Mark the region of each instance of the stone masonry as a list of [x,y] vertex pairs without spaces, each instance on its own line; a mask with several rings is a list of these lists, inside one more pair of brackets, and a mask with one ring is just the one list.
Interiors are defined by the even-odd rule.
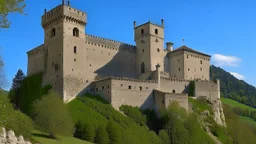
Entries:
[[211,81],[209,76],[210,60],[210,56],[201,52],[192,49],[184,45],[175,49],[173,47],[173,43],[167,42],[165,47],[164,40],[164,29],[166,26],[162,18],[160,24],[156,24],[149,21],[138,26],[134,20],[133,24],[135,45],[128,44],[87,34],[86,32],[87,14],[84,12],[71,7],[69,1],[66,5],[63,0],[63,3],[48,11],[45,9],[44,13],[41,17],[42,21],[41,25],[44,30],[44,40],[43,44],[27,52],[28,58],[28,68],[27,72],[28,76],[38,72],[43,72],[43,84],[51,84],[54,90],[58,92],[62,97],[64,102],[69,102],[77,96],[86,93],[91,93],[100,95],[109,102],[118,110],[121,105],[128,105],[137,106],[143,109],[153,109],[158,110],[162,108],[166,108],[170,101],[177,100],[184,108],[188,109],[188,96],[192,86],[192,80],[194,83],[194,97],[204,97],[213,103],[220,98],[219,81]]

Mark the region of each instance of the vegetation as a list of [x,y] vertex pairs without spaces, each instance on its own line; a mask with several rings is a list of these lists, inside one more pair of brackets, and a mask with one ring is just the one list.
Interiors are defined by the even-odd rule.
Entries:
[[31,119],[27,116],[19,111],[14,109],[8,98],[8,97],[0,95],[0,127],[3,126],[8,130],[13,130],[18,135],[22,135],[26,138],[31,138],[31,136],[33,128],[33,123]]
[[126,105],[122,105],[119,109],[121,110],[119,111],[125,112],[123,113],[133,119],[136,123],[140,124],[141,126],[146,125],[146,116],[142,114],[139,108],[138,107],[134,107]]
[[229,98],[234,100],[252,107],[256,108],[256,88],[253,86],[248,84],[244,81],[243,80],[239,80],[229,73],[218,67],[216,67],[212,65],[210,68],[210,75],[211,79],[214,79],[219,78],[220,80],[221,97]]
[[107,132],[105,127],[103,126],[105,125],[100,125],[97,129],[96,131],[95,142],[99,144],[108,144],[109,143],[109,139],[108,132]]
[[52,87],[49,85],[42,87],[42,83],[43,73],[38,73],[34,74],[25,78],[22,82],[18,92],[19,99],[18,104],[19,108],[22,112],[27,114],[31,116],[33,112],[33,102],[34,102],[42,97],[40,96],[47,94],[48,92]]
[[[112,106],[96,96],[87,95],[83,97],[79,97],[70,102],[68,105],[72,114],[72,116],[77,124],[79,120],[83,124],[88,124],[92,125],[96,132],[97,128],[101,126],[105,127],[108,134],[110,142],[114,143],[120,139],[121,142],[125,144],[136,143],[150,143],[155,144],[153,143],[161,144],[161,139],[157,136],[155,132],[149,130],[147,126],[140,126],[140,124],[136,123],[132,118],[125,116],[119,112],[115,110]],[[119,130],[119,133],[114,132]],[[98,135],[96,133],[95,137]],[[96,138],[93,139],[96,141]]]
[[207,101],[204,99],[203,98],[195,100],[195,99],[189,97],[189,99],[188,99],[191,104],[192,102],[192,107],[193,111],[198,112],[196,113],[204,112],[202,111],[207,110],[212,113],[212,109],[211,106],[209,106]]
[[16,12],[23,13],[23,11],[26,5],[24,4],[24,0],[0,0],[0,28],[9,28],[10,26],[10,22],[9,22],[7,17],[10,12]]
[[25,76],[22,70],[20,69],[19,69],[16,74],[14,78],[13,79],[12,87],[11,87],[9,95],[8,95],[10,99],[11,103],[13,103],[14,104],[16,108],[21,107],[17,104],[19,104],[18,102],[20,97],[19,96],[19,92],[21,85],[22,82],[25,77]]
[[88,142],[72,137],[62,136],[58,136],[58,139],[53,139],[49,137],[48,136],[47,134],[36,131],[33,133],[33,137],[32,138],[36,141],[41,144],[90,144],[92,143]]
[[72,136],[74,131],[74,124],[68,108],[67,105],[64,104],[62,100],[58,94],[54,92],[50,92],[49,94],[44,96],[39,100],[36,101],[33,105],[34,105],[35,115],[35,120],[34,120],[37,127],[40,131],[50,134],[51,137],[56,138],[57,135],[70,136]]

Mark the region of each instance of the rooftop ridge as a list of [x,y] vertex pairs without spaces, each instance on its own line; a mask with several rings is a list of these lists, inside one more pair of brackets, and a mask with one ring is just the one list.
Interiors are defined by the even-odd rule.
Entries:
[[136,79],[124,77],[115,77],[109,76],[111,77],[106,77],[96,81],[93,81],[93,83],[101,81],[109,80],[114,79],[112,80],[117,80],[132,81],[137,82],[152,83],[158,83],[158,81],[154,80],[146,80]]
[[136,48],[135,47],[137,46],[134,45],[121,42],[114,40],[112,40],[110,39],[97,36],[90,35],[88,34],[84,34],[89,37],[98,39],[108,41],[119,44],[123,44],[128,46]]
[[42,50],[41,48],[45,45],[43,44],[40,45],[28,51],[27,50],[27,54],[36,53],[40,51],[43,51],[45,49]]

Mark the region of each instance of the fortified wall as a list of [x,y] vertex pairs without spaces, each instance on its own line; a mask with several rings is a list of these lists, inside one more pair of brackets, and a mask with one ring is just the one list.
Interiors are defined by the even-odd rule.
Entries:
[[212,103],[217,102],[215,101],[220,100],[220,81],[218,78],[217,80],[211,81],[203,81],[197,80],[194,82],[195,92],[194,90],[195,94],[194,94],[197,98],[202,97],[203,97],[210,101]]
[[13,131],[6,131],[5,127],[4,129],[3,127],[0,132],[0,144],[31,144],[31,142],[27,141],[24,140],[23,136],[19,136],[17,137]]

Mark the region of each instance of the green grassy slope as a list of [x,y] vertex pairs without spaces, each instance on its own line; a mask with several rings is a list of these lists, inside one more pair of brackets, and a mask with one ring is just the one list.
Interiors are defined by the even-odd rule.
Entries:
[[222,103],[225,104],[226,104],[232,107],[239,107],[243,109],[247,109],[251,111],[252,110],[256,110],[256,109],[249,106],[243,104],[231,99],[225,98],[221,98]]
[[73,137],[59,137],[59,139],[57,140],[51,139],[49,138],[45,135],[37,131],[33,133],[33,137],[32,137],[33,139],[41,144],[91,144],[90,142],[82,141],[84,140],[77,139]]
[[110,120],[111,120],[115,121],[120,129],[121,133],[121,139],[123,143],[123,144],[140,143],[160,143],[160,140],[157,135],[153,132],[148,130],[147,126],[142,127],[130,118],[122,114],[114,109],[111,105],[95,99],[93,97],[87,96],[85,97],[79,97],[70,102],[68,105],[71,111],[73,119],[76,121],[80,121],[83,123],[93,125],[95,129],[99,126],[101,125],[105,125],[106,126]]

